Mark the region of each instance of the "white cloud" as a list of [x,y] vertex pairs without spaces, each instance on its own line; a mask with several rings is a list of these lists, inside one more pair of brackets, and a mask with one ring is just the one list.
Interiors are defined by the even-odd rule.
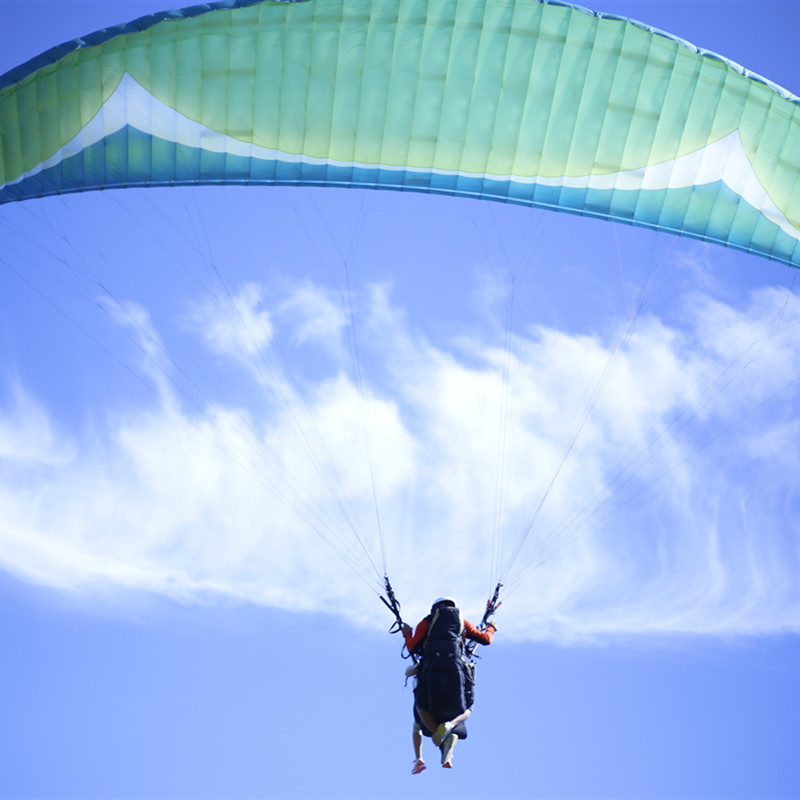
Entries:
[[6,465],[12,470],[16,470],[21,466],[32,468],[58,468],[69,462],[74,454],[71,447],[61,447],[58,434],[45,408],[21,386],[18,380],[13,380],[11,387],[11,402],[0,418],[0,464]]
[[228,295],[221,289],[215,300],[196,305],[188,319],[190,325],[199,332],[211,351],[219,355],[236,359],[248,363],[271,343],[273,336],[273,327],[269,313],[264,309],[263,288],[251,283],[242,287],[236,294]]
[[321,346],[340,360],[345,350],[343,336],[349,321],[349,310],[345,308],[344,299],[330,291],[307,282],[302,286],[294,290],[286,300],[281,303],[280,314],[292,323],[292,337],[296,345],[310,343]]
[[150,380],[158,396],[164,404],[174,406],[176,402],[169,376],[171,369],[169,356],[153,323],[147,310],[132,302],[122,303],[106,295],[98,301],[111,318],[132,340],[138,353],[137,360],[138,368],[145,377]]
[[[357,385],[341,352],[348,319],[328,290],[307,284],[268,307],[265,292],[252,284],[215,308],[194,309],[193,324],[217,355],[251,370],[253,356],[271,345],[277,318],[296,348],[316,348],[333,356],[334,368],[322,377],[275,375],[270,384],[287,388],[281,404],[250,402],[249,411],[221,405],[179,413],[174,406],[107,421],[106,435],[89,440],[57,430],[46,412],[17,389],[17,400],[0,417],[0,564],[40,583],[89,592],[98,585],[156,592],[188,602],[219,596],[291,609],[325,609],[363,625],[385,625],[385,611],[359,578],[374,586],[382,566],[374,497],[378,497],[388,566],[409,618],[423,614],[432,596],[453,592],[471,615],[480,609],[493,584],[494,532],[504,531],[499,569],[507,560],[546,489],[547,499],[511,572],[502,624],[504,634],[519,638],[581,638],[613,634],[672,633],[737,634],[799,629],[796,467],[800,430],[790,413],[757,418],[759,405],[775,397],[791,410],[798,392],[778,393],[800,373],[800,361],[792,344],[796,297],[765,289],[743,310],[696,297],[690,326],[678,330],[653,317],[643,317],[620,353],[599,339],[543,328],[515,337],[509,354],[479,336],[447,344],[422,339],[380,286],[365,297],[364,358],[379,356],[385,376]],[[116,316],[139,333],[152,371],[170,392],[162,344],[144,311],[120,306]],[[253,392],[264,392],[270,382],[253,369]],[[22,487],[9,476],[21,467],[26,477]]]

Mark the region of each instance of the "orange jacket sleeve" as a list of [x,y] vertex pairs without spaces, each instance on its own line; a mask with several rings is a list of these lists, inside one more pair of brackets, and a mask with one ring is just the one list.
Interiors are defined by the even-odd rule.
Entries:
[[469,620],[464,620],[465,632],[467,638],[485,645],[491,644],[496,630],[494,626],[489,622],[485,631],[479,631]]
[[427,617],[418,624],[416,629],[413,634],[406,634],[405,637],[406,646],[409,652],[409,653],[413,652],[415,647],[423,640],[428,628],[428,619]]

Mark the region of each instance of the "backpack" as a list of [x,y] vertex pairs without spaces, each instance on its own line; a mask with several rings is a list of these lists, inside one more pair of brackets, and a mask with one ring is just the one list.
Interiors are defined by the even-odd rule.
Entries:
[[423,646],[418,680],[427,701],[427,708],[435,718],[443,720],[453,719],[472,706],[474,698],[474,664],[467,654],[464,643],[464,623],[460,610],[451,606],[438,609],[429,619],[428,628]]

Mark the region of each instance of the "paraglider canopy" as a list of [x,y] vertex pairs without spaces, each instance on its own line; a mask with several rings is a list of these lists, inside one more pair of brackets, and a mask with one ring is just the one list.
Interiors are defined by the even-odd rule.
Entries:
[[354,186],[439,193],[497,200],[611,219],[713,241],[794,265],[800,264],[800,121],[797,98],[729,61],[638,23],[557,2],[530,0],[454,0],[436,5],[423,0],[307,0],[298,3],[239,0],[153,15],[52,50],[0,78],[1,141],[0,202],[96,188],[218,183]]

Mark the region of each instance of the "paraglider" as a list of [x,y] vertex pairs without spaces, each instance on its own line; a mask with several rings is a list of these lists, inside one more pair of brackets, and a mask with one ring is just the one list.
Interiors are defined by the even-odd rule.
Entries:
[[452,768],[453,751],[457,741],[467,736],[465,723],[470,716],[474,700],[475,668],[466,645],[466,641],[487,645],[492,643],[496,629],[495,623],[484,620],[479,629],[464,617],[452,597],[440,597],[432,604],[431,613],[420,622],[414,630],[406,624],[402,630],[409,653],[421,659],[416,668],[414,740],[415,756],[412,773],[417,774],[426,768],[421,752],[422,734],[429,736],[441,750],[442,767]]
[[[800,267],[800,115],[797,98],[731,62],[630,20],[591,13],[568,4],[505,0],[387,3],[380,0],[313,0],[273,3],[238,0],[153,15],[57,48],[0,77],[0,203],[96,189],[155,186],[245,184],[362,187],[463,196],[581,214],[707,240]],[[429,729],[452,756],[453,733],[469,708],[465,699]]]
[[389,633],[402,633],[404,640],[404,657],[413,659],[413,665],[406,670],[406,678],[414,677],[414,722],[412,736],[414,748],[413,774],[421,774],[427,767],[422,754],[422,736],[430,737],[441,752],[441,766],[451,769],[455,744],[467,738],[466,722],[471,715],[475,694],[475,668],[473,654],[477,644],[490,645],[497,630],[493,618],[501,603],[499,597],[502,586],[499,582],[487,603],[483,617],[477,627],[465,618],[452,597],[439,597],[433,603],[429,614],[419,622],[415,629],[402,620],[399,603],[387,576],[385,582],[386,597],[379,598],[397,618]]

